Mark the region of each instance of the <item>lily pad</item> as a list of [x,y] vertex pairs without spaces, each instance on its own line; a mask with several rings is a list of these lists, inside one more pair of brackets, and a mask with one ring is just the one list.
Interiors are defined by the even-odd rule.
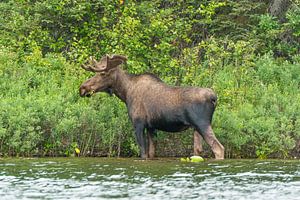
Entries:
[[205,160],[200,156],[193,156],[189,159],[191,159],[191,162],[202,162]]
[[205,160],[200,156],[191,156],[193,157],[181,158],[180,157],[180,161],[183,162],[202,162]]

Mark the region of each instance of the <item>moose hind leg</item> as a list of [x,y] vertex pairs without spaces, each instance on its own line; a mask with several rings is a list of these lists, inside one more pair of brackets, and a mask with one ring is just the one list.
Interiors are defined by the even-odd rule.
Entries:
[[224,159],[224,148],[223,146],[218,140],[215,136],[212,129],[210,124],[206,125],[204,125],[197,127],[197,129],[201,134],[205,141],[211,148],[214,154],[216,159]]
[[148,142],[148,150],[147,148],[148,152],[147,153],[149,158],[152,159],[154,158],[155,154],[155,147],[153,139],[154,137],[154,131],[150,130],[147,130]]
[[195,130],[194,133],[194,154],[195,156],[199,156],[200,154],[203,150],[202,143],[203,139],[199,132]]

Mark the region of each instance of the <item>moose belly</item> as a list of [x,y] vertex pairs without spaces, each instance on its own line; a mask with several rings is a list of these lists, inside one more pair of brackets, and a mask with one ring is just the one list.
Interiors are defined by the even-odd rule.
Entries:
[[152,122],[150,126],[151,126],[151,128],[157,129],[162,131],[171,132],[178,132],[186,130],[188,127],[189,129],[189,125],[183,122],[179,121],[169,121],[161,119],[162,120],[157,120]]

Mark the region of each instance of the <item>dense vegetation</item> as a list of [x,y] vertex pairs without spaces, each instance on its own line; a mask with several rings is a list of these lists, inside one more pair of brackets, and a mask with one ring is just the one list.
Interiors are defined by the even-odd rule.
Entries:
[[[78,94],[79,85],[86,79],[93,75],[80,69],[80,64],[92,55],[98,58],[105,54],[119,53],[128,56],[128,63],[123,67],[132,73],[151,72],[157,74],[166,82],[173,85],[191,85],[213,88],[218,95],[219,99],[213,123],[215,133],[225,147],[227,157],[288,157],[300,152],[300,9],[298,0],[290,1],[209,0],[180,0],[176,1],[166,0],[140,1],[92,0],[3,0],[0,5],[0,156],[11,155],[29,156],[38,155],[48,155],[53,156],[74,154],[74,148],[78,147],[81,151],[81,155],[91,155],[128,156],[137,155],[137,148],[131,125],[128,119],[125,106],[116,98],[111,98],[104,94],[98,94],[89,99],[80,98]],[[189,154],[192,150],[192,132],[187,130],[187,134],[171,134],[159,133],[157,139],[157,155],[176,155]]]

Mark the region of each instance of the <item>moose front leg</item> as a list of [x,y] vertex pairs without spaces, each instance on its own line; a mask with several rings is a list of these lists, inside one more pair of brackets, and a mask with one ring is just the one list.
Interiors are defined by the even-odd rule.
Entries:
[[140,155],[142,159],[147,159],[148,155],[147,156],[146,145],[146,139],[144,133],[144,127],[141,123],[137,123],[135,124],[134,125],[135,129],[136,139],[140,149]]

